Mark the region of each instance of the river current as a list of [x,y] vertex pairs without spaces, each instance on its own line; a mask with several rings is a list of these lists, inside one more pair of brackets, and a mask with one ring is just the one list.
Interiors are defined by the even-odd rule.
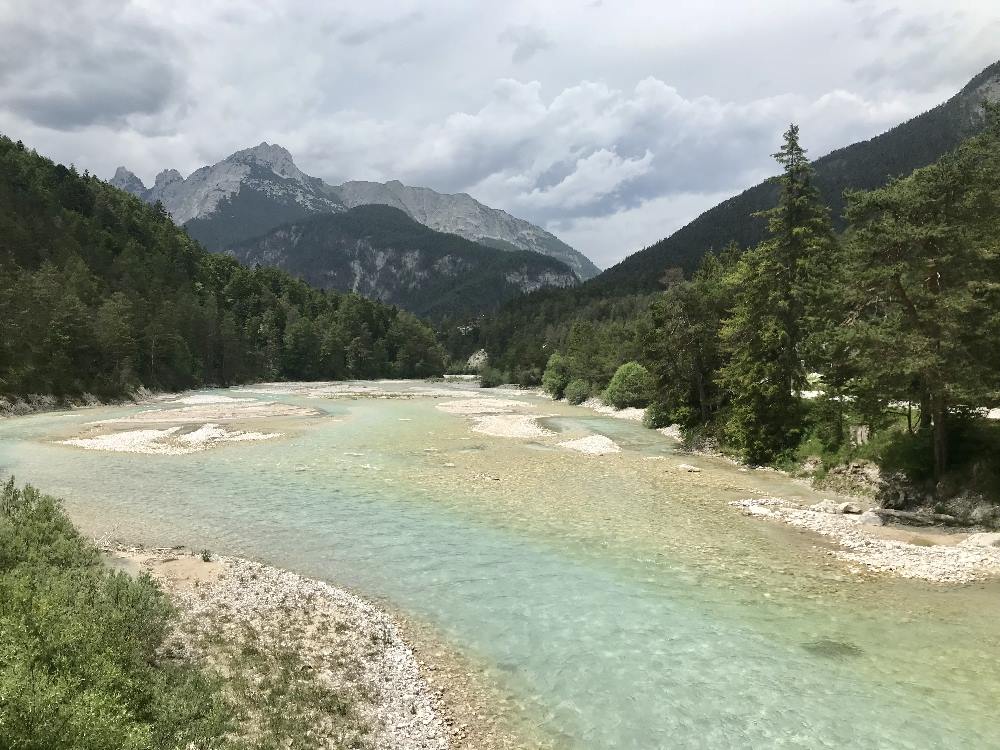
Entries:
[[[65,499],[68,511],[89,534],[157,545],[184,545],[247,556],[344,586],[428,626],[446,645],[481,667],[484,679],[511,700],[526,743],[556,748],[1000,748],[1000,589],[996,583],[942,586],[870,574],[830,555],[830,543],[804,532],[743,516],[728,503],[764,494],[808,499],[826,497],[774,473],[744,471],[723,461],[677,454],[674,440],[638,425],[529,394],[483,391],[470,384],[356,383],[357,390],[299,385],[202,392],[177,400],[129,407],[102,407],[0,420],[0,470]],[[87,450],[64,439],[126,431],[178,427],[178,435],[210,424],[279,436],[177,454]],[[454,401],[487,398],[522,402],[504,412],[536,417],[537,432],[519,438],[475,432],[476,416],[446,406]],[[622,449],[607,455],[580,454],[560,442],[602,434]],[[235,404],[281,403],[311,412],[241,418]],[[234,414],[200,412],[190,406],[234,402]]]

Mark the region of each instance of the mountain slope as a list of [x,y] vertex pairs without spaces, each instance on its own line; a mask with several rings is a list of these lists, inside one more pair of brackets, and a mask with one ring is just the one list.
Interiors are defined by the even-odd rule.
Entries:
[[404,186],[400,183],[349,182],[334,187],[299,170],[289,152],[278,145],[263,144],[237,152],[217,164],[198,169],[185,179],[175,170],[163,170],[150,189],[124,167],[120,167],[109,183],[151,203],[160,201],[178,224],[183,224],[192,236],[211,250],[220,252],[286,223],[298,221],[312,215],[338,213],[360,205],[381,204],[394,207],[432,229],[457,235],[501,251],[530,251],[553,257],[569,266],[581,280],[593,277],[600,270],[587,258],[540,227],[484,205],[465,194],[445,195],[426,188]]
[[575,274],[561,261],[537,253],[520,250],[501,253],[454,234],[439,233],[419,223],[398,208],[377,204],[361,205],[344,212],[315,216],[276,228],[259,238],[232,246],[228,252],[244,264],[274,266],[284,270],[319,288],[353,292],[424,315],[471,314],[488,310],[524,292],[552,286],[570,286],[578,283]]
[[[946,102],[874,138],[839,149],[815,161],[816,183],[831,209],[838,228],[842,228],[843,192],[847,189],[871,189],[883,185],[892,177],[905,175],[936,160],[983,126],[982,102],[1000,100],[1000,65],[999,61],[975,77],[957,94]],[[595,288],[623,293],[653,291],[659,288],[659,281],[666,268],[679,267],[689,273],[696,268],[707,250],[721,249],[733,241],[746,248],[757,243],[764,237],[765,223],[752,214],[775,205],[778,186],[769,180],[725,201],[702,214],[669,237],[628,257],[590,282]]]
[[582,281],[597,275],[600,271],[588,258],[564,243],[549,232],[500,210],[487,207],[466,194],[442,194],[427,188],[406,186],[398,181],[383,183],[354,181],[332,188],[347,207],[370,204],[385,204],[400,209],[417,221],[437,231],[455,234],[476,242],[503,250],[519,249],[533,251],[556,258],[571,268]]
[[121,396],[141,386],[174,390],[210,383],[226,384],[261,379],[323,379],[426,376],[443,372],[443,353],[430,329],[410,314],[363,298],[314,289],[276,268],[248,269],[231,258],[207,252],[163,213],[94,177],[55,163],[0,135],[0,399],[31,394]]

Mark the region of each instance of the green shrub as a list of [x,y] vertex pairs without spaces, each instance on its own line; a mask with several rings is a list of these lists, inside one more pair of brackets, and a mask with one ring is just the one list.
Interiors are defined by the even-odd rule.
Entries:
[[542,372],[537,368],[521,368],[516,371],[512,380],[520,386],[527,388],[540,385],[542,381]]
[[566,399],[571,404],[580,404],[587,400],[590,396],[592,388],[589,383],[581,379],[576,379],[569,382],[564,391]]
[[28,487],[18,490],[11,479],[0,492],[0,747],[55,750],[155,749],[219,746],[229,726],[218,683],[190,665],[166,663],[157,656],[168,632],[173,611],[169,602],[148,574],[137,579],[106,569],[95,546],[79,535],[54,499]]
[[668,426],[674,423],[673,415],[670,409],[661,401],[654,400],[649,403],[643,418],[643,424],[648,428],[657,429]]
[[565,390],[570,382],[569,363],[559,352],[554,352],[549,358],[544,372],[542,376],[542,388],[555,399],[563,398]]
[[627,362],[618,368],[604,392],[603,399],[606,403],[618,409],[630,407],[643,407],[647,405],[652,397],[654,386],[652,378],[647,369],[637,362]]
[[492,388],[509,382],[509,378],[500,370],[487,366],[482,369],[480,373],[480,386],[484,388]]

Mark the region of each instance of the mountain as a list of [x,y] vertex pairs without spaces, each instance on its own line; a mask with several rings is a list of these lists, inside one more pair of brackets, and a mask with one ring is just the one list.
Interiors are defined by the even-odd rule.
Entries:
[[[226,255],[209,253],[160,211],[88,174],[55,163],[0,134],[0,401],[38,395],[120,397],[141,387],[172,390],[266,379],[328,379],[441,375],[445,356],[431,328],[405,311],[354,295],[316,289],[276,268],[247,268]],[[119,173],[119,182],[128,182],[128,175]]]
[[[1000,101],[1000,65],[998,61],[971,80],[960,92],[944,103],[874,138],[836,150],[814,161],[817,186],[831,209],[837,229],[843,228],[844,191],[848,189],[871,189],[884,185],[890,178],[905,175],[936,160],[978,130],[983,124],[982,101]],[[697,267],[706,250],[723,248],[733,241],[744,247],[753,246],[763,239],[766,227],[764,221],[752,215],[775,205],[778,192],[777,185],[772,178],[710,209],[670,236],[628,257],[593,280],[588,287],[619,293],[656,291],[665,269],[678,267],[689,273]]]
[[160,201],[176,222],[210,250],[221,251],[266,233],[278,226],[319,214],[339,213],[361,205],[380,204],[392,206],[432,229],[457,235],[502,251],[531,251],[555,258],[568,265],[581,280],[593,277],[600,270],[588,259],[550,233],[523,220],[484,205],[465,194],[447,195],[425,188],[405,186],[396,181],[386,183],[350,182],[334,187],[299,170],[289,152],[281,146],[265,143],[238,152],[212,166],[201,167],[185,179],[175,170],[163,170],[150,189],[122,166],[109,183],[151,203]]
[[502,250],[529,250],[556,258],[569,266],[581,280],[587,280],[601,272],[589,259],[548,232],[524,220],[512,216],[504,211],[487,207],[467,194],[442,194],[427,188],[406,186],[397,181],[383,183],[352,181],[333,188],[341,201],[348,207],[371,204],[385,204],[400,209],[417,221],[437,231],[455,234],[470,240]]
[[356,293],[427,316],[478,313],[495,307],[516,296],[545,287],[564,287],[578,284],[577,276],[561,261],[532,251],[516,250],[501,252],[453,234],[438,232],[412,219],[406,212],[388,205],[360,205],[342,212],[317,215],[273,229],[261,237],[234,245],[226,251],[244,264],[278,267],[316,287]]

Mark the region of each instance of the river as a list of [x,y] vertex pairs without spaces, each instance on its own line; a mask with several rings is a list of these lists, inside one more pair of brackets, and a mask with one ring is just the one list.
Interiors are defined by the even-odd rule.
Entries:
[[[360,393],[302,385],[200,392],[184,401],[75,410],[0,420],[0,470],[64,498],[71,516],[91,534],[150,544],[180,544],[254,558],[347,587],[434,630],[440,640],[483,670],[483,679],[509,699],[528,743],[557,748],[1000,748],[994,712],[1000,700],[1000,590],[996,583],[944,586],[871,575],[829,555],[829,543],[811,534],[743,516],[727,502],[759,494],[824,498],[775,472],[747,472],[720,460],[678,455],[673,440],[635,424],[524,393],[483,391],[470,384],[354,383]],[[280,403],[314,412],[227,420],[196,409],[169,422],[184,432],[215,422],[281,436],[221,445],[204,451],[157,455],[90,450],[58,441],[158,424],[147,414],[226,403]],[[538,435],[507,437],[474,432],[475,417],[446,405],[483,397],[521,402],[500,412],[537,416]],[[558,443],[590,435],[605,435],[622,449],[610,455],[583,455]],[[141,422],[92,423],[143,416]]]

